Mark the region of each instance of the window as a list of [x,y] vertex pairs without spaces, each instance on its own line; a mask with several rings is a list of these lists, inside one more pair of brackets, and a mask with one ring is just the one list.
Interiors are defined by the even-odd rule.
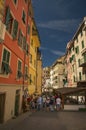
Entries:
[[72,60],[75,61],[75,55],[72,55]]
[[6,75],[12,72],[10,67],[9,64],[10,56],[10,52],[6,49],[4,49],[3,52],[3,56],[1,69],[1,73]]
[[32,63],[32,55],[30,53],[30,63]]
[[24,24],[25,24],[25,22],[26,16],[24,11],[23,9],[22,16],[22,20]]
[[79,79],[81,82],[81,72],[79,72]]
[[77,81],[75,80],[75,76],[73,76],[73,82]]
[[84,41],[82,41],[82,50],[84,47]]
[[83,32],[81,30],[81,38],[83,36]]
[[22,49],[23,47],[23,35],[21,31],[22,30],[19,30],[18,40],[18,44]]
[[13,0],[15,4],[17,4],[17,0]]
[[21,71],[22,65],[22,63],[19,59],[18,61],[18,67],[17,74],[17,78],[21,78],[23,76]]
[[76,54],[79,54],[79,47],[78,45],[75,49]]
[[32,81],[32,75],[30,73],[30,81],[29,79],[31,85]]
[[72,63],[72,58],[70,56],[70,63]]
[[6,12],[6,17],[5,22],[7,31],[12,35],[13,39],[16,39],[17,37],[18,27],[18,23],[16,19],[15,20],[11,14],[10,9],[11,8],[7,7]]
[[80,59],[78,59],[78,66],[80,66]]
[[28,55],[28,51],[29,47],[27,43],[26,42],[26,37],[22,35],[24,34],[20,31],[22,30],[19,30],[18,39],[18,45],[24,50],[25,50],[27,55]]

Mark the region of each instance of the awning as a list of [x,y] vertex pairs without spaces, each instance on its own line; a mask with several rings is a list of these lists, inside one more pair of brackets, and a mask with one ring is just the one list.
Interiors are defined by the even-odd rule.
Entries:
[[84,87],[79,87],[81,88],[75,87],[67,87],[63,88],[58,88],[56,91],[56,93],[60,93],[62,95],[75,95],[73,94],[77,95],[78,93],[82,93],[82,92],[86,93],[86,88]]

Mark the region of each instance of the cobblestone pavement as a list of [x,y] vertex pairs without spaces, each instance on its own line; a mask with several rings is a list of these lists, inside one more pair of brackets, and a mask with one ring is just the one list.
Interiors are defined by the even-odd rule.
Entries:
[[63,111],[59,112],[46,112],[38,111],[40,112],[35,112],[31,114],[32,113],[28,112],[24,114],[23,114],[15,119],[10,120],[4,124],[0,124],[0,130],[86,130],[86,112],[67,112]]

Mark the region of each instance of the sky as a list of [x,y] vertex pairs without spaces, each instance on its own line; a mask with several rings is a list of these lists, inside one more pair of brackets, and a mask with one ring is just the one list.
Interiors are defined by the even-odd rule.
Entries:
[[63,56],[66,52],[66,48],[67,44],[73,37],[83,19],[86,15],[86,0],[32,0],[33,7],[34,13],[34,17],[39,34],[40,39],[41,43],[41,47],[40,48],[42,55],[43,67],[51,66],[59,57]]

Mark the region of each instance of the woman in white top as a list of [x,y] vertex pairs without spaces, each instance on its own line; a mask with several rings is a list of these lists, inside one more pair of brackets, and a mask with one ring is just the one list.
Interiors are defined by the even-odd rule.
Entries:
[[58,97],[56,99],[56,105],[57,111],[60,110],[61,106],[61,99],[62,98]]

